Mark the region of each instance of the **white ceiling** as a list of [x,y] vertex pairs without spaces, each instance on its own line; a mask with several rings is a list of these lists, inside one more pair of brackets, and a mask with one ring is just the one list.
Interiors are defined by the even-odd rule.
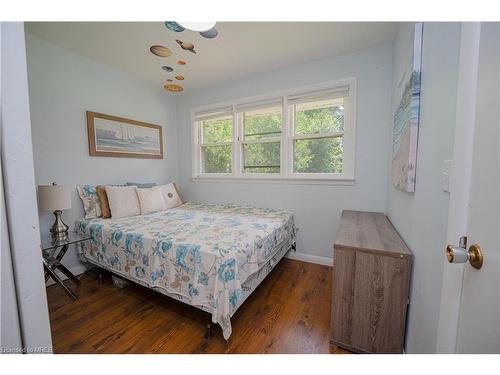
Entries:
[[[240,78],[262,72],[299,64],[323,58],[352,52],[392,42],[395,38],[397,23],[369,22],[359,23],[347,22],[218,22],[216,26],[219,34],[215,39],[207,39],[192,31],[174,32],[166,28],[163,22],[55,22],[40,23],[26,23],[27,32],[35,36],[135,77],[158,87],[162,87],[168,77],[185,87],[185,92],[191,92],[202,87]],[[173,53],[172,57],[163,58],[153,55],[148,49],[153,45],[162,45],[171,49]],[[181,49],[174,39],[194,43],[196,54]],[[161,69],[162,64],[174,67],[174,72],[168,73]],[[174,78],[177,73],[185,76],[185,81],[178,81]],[[188,63],[184,67],[175,64],[178,59],[184,60]]]

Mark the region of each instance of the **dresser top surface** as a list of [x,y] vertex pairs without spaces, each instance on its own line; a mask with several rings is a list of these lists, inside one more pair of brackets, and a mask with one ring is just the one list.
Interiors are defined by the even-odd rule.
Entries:
[[387,217],[383,213],[371,212],[353,211],[343,210],[341,219],[334,245],[335,249],[346,249],[359,250],[373,252],[380,252],[390,256],[396,256],[411,257],[411,252],[399,235]]

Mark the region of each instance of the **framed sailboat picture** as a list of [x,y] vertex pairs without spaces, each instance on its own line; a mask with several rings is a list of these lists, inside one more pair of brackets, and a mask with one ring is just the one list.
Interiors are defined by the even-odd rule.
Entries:
[[87,110],[87,121],[89,152],[90,156],[123,157],[140,158],[163,159],[163,139],[161,126],[124,118],[93,112]]

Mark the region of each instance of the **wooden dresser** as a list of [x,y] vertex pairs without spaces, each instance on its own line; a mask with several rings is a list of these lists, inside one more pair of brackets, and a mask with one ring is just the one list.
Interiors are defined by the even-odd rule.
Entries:
[[411,270],[412,254],[386,216],[381,213],[350,211],[343,211],[334,246],[333,288],[331,328],[331,343],[356,352],[367,353],[402,353],[404,344],[406,313],[409,300],[409,289]]

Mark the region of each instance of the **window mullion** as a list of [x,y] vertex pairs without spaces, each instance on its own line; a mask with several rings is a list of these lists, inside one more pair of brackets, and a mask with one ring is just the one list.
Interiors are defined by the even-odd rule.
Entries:
[[296,119],[295,112],[295,105],[291,104],[289,106],[289,118],[290,116],[288,134],[289,135],[288,146],[289,147],[288,152],[288,168],[287,173],[288,171],[288,177],[292,176],[293,172],[294,158],[294,150],[293,137],[295,130],[295,123]]
[[[344,99],[344,120],[346,125],[344,127],[344,136],[343,140],[344,144],[343,167],[343,174],[345,175],[354,177],[355,144],[355,135],[354,133],[355,129],[355,125],[353,122],[352,116],[355,116],[355,108],[353,108],[352,97],[350,96]],[[354,97],[355,94],[355,88],[353,87],[351,92]]]
[[334,132],[330,133],[315,133],[305,134],[293,135],[293,139],[296,140],[305,140],[312,139],[331,138],[342,137],[344,136],[344,132]]
[[211,143],[203,143],[199,145],[202,147],[208,147],[219,146],[223,146],[232,145],[232,142],[213,142]]
[[281,138],[274,137],[272,138],[268,138],[254,139],[239,141],[243,144],[258,144],[273,143],[277,143],[281,141]]
[[287,96],[283,96],[283,103],[282,111],[283,115],[282,132],[281,142],[280,163],[280,176],[284,178],[289,177],[289,156],[288,158],[289,150],[289,139],[290,117],[288,101]]
[[236,106],[232,105],[232,121],[233,125],[232,140],[231,145],[232,143],[232,176],[234,177],[238,177],[237,158],[238,158],[237,151],[237,146],[238,128],[237,124],[238,120],[237,118],[237,114],[235,111],[235,107]]
[[200,131],[201,123],[195,120],[193,110],[191,114],[193,125],[193,131],[194,139],[193,146],[195,155],[194,156],[193,165],[192,163],[193,173],[192,171],[193,176],[199,176],[201,173],[201,150],[200,143],[201,143],[200,136]]
[[236,177],[241,177],[241,161],[242,157],[241,150],[241,117],[240,113],[236,112],[236,107],[237,106],[233,105],[233,125],[234,129],[233,134],[233,175]]

